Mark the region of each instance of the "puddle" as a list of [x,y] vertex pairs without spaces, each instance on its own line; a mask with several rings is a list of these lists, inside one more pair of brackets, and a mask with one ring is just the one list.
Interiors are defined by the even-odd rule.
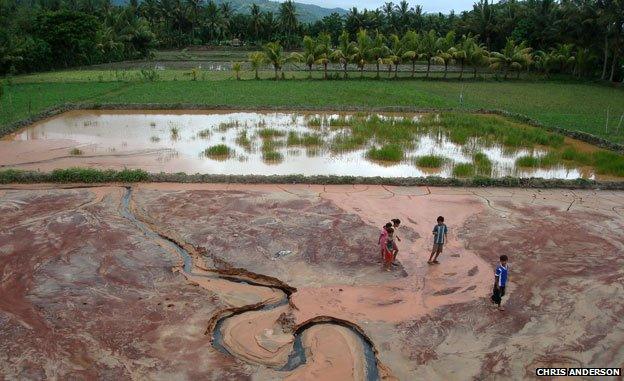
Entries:
[[[0,143],[8,153],[0,158],[0,166],[26,169],[46,170],[79,166],[107,168],[142,168],[150,172],[250,175],[288,175],[292,174],[315,175],[406,177],[436,176],[453,178],[453,168],[459,164],[472,162],[472,152],[483,152],[492,163],[491,177],[515,176],[566,179],[586,178],[595,180],[596,176],[591,169],[559,166],[546,169],[521,169],[516,167],[516,159],[528,155],[539,157],[548,154],[548,148],[539,148],[511,150],[502,146],[482,146],[471,140],[464,146],[456,144],[443,135],[419,134],[411,147],[405,151],[405,158],[399,162],[377,162],[367,159],[366,152],[376,144],[370,141],[354,150],[338,151],[330,149],[331,142],[339,135],[350,133],[347,127],[325,125],[328,118],[340,119],[341,124],[347,123],[352,114],[268,112],[120,111],[72,111],[41,122],[6,137]],[[422,168],[414,164],[414,158],[433,154],[446,158],[446,163],[439,168]],[[225,156],[213,155],[205,152],[207,148],[224,144],[230,149]],[[297,143],[304,145],[303,141],[321,143],[309,147],[289,145],[289,134],[298,139]],[[379,118],[411,118],[418,121],[419,115],[403,115],[387,113]],[[73,148],[81,150],[79,155],[70,153]],[[21,146],[9,146],[21,142]]]

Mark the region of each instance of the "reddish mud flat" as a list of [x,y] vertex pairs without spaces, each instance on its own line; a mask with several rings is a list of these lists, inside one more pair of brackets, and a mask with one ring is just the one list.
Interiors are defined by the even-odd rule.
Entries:
[[[76,378],[81,379],[307,379],[324,380],[417,379],[440,380],[533,378],[536,367],[621,367],[624,361],[624,192],[592,191],[342,186],[280,186],[141,184],[130,190],[118,187],[64,189],[45,185],[15,186],[0,190],[0,354],[0,379]],[[381,272],[376,244],[380,226],[393,216],[401,219],[398,265],[392,272]],[[510,256],[510,282],[505,299],[506,312],[498,312],[488,300],[497,256],[504,253]],[[436,216],[445,215],[451,234],[439,265],[426,265]]]

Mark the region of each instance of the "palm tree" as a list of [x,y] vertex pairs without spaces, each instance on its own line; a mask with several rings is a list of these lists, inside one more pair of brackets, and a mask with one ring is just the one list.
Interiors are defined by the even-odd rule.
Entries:
[[573,44],[561,44],[555,49],[551,51],[554,62],[558,63],[558,68],[561,73],[564,73],[568,67],[575,65],[576,59],[574,53]]
[[474,4],[473,7],[472,17],[469,21],[472,30],[482,38],[485,39],[486,47],[489,51],[491,48],[491,38],[496,27],[495,12],[494,6],[488,2],[490,0],[479,0],[479,2]]
[[490,54],[489,53],[482,44],[478,44],[475,40],[473,45],[467,45],[466,56],[466,62],[470,64],[473,68],[473,78],[477,79],[477,71],[479,67],[487,66],[490,63],[489,58]]
[[275,72],[275,79],[278,80],[279,78],[279,73],[283,68],[286,63],[293,62],[300,62],[303,58],[300,54],[296,53],[292,53],[287,56],[284,54],[283,47],[279,43],[275,42],[270,42],[265,45],[263,50],[265,62],[272,64],[274,68]]
[[258,72],[260,68],[265,61],[265,56],[263,52],[253,52],[249,54],[249,61],[251,65],[252,70],[256,71],[255,72],[255,80],[259,79],[259,77]]
[[283,31],[287,36],[287,43],[290,45],[292,42],[292,36],[294,32],[298,29],[299,24],[295,5],[292,0],[287,0],[280,4],[279,15],[279,21],[281,25]]
[[438,38],[436,42],[436,53],[433,59],[437,62],[443,64],[445,68],[444,73],[444,78],[447,78],[448,68],[449,63],[453,60],[455,52],[454,46],[455,36],[455,31],[449,31],[446,36]]
[[338,48],[333,51],[331,57],[330,57],[332,61],[340,63],[340,64],[344,71],[344,79],[348,78],[348,73],[347,71],[350,58],[354,52],[356,44],[350,41],[349,33],[344,29],[341,35],[340,34]]
[[529,62],[531,61],[532,49],[526,46],[525,41],[518,45],[512,38],[508,38],[504,49],[500,52],[491,52],[491,61],[490,68],[494,70],[504,70],[504,79],[508,79],[508,73],[509,69],[520,70]]
[[350,57],[351,62],[352,62],[357,66],[360,71],[362,78],[365,66],[370,56],[371,45],[372,43],[370,37],[365,29],[361,29],[357,34],[357,37],[355,45],[353,48],[353,53]]
[[394,74],[394,78],[398,78],[398,67],[402,60],[405,50],[402,42],[396,34],[390,35],[390,43],[387,51],[387,55],[386,59],[390,66],[394,65],[395,69]]
[[324,69],[324,79],[328,79],[327,71],[331,56],[332,52],[331,45],[331,36],[327,33],[320,33],[317,39],[315,48],[316,52],[315,54],[316,58],[316,64],[323,65]]
[[412,65],[412,78],[416,77],[415,76],[415,71],[416,63],[420,56],[419,49],[420,51],[420,38],[419,34],[412,30],[410,30],[404,35],[403,39],[402,44],[404,48],[403,59],[411,61]]
[[460,63],[461,70],[459,80],[463,79],[464,69],[465,64],[474,53],[478,46],[476,42],[472,36],[463,35],[458,44],[452,51],[452,56],[455,61]]
[[372,60],[376,62],[377,73],[376,76],[378,79],[380,76],[380,66],[384,61],[388,54],[388,48],[385,43],[385,37],[381,33],[377,33],[375,39],[372,41],[372,45],[370,49],[370,53]]
[[308,78],[312,78],[312,67],[317,59],[316,54],[316,42],[311,36],[305,35],[303,41],[303,45],[304,49],[303,56],[304,60],[303,60],[308,67],[309,74]]
[[437,34],[434,30],[430,30],[428,33],[424,33],[421,39],[421,42],[419,46],[420,50],[420,57],[427,59],[427,67],[426,78],[429,78],[431,62],[433,58],[436,54],[436,50]]
[[260,39],[260,34],[262,30],[262,13],[259,6],[253,2],[250,9],[250,30],[254,38],[254,42],[257,43]]

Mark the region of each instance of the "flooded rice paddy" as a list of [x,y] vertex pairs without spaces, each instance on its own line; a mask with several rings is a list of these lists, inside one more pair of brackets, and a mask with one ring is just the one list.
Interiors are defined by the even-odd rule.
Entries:
[[[142,168],[150,172],[250,175],[286,175],[290,174],[321,175],[404,177],[436,176],[445,177],[462,177],[478,175],[493,177],[511,176],[568,179],[584,178],[599,179],[610,174],[600,174],[586,161],[577,157],[587,157],[598,149],[586,144],[513,122],[497,116],[461,114],[416,114],[255,112],[171,111],[88,111],[68,112],[36,124],[4,138],[0,143],[7,155],[0,155],[1,167],[42,170],[80,166],[108,168]],[[567,158],[562,152],[574,152],[574,158]]]

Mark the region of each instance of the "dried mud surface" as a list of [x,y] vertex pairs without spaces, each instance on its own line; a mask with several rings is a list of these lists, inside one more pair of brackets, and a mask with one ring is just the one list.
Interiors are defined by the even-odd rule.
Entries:
[[[371,357],[381,379],[531,379],[536,367],[558,366],[622,367],[624,358],[624,193],[603,191],[548,191],[509,189],[458,189],[421,187],[189,184],[140,184],[132,190],[131,211],[160,234],[186,248],[193,257],[193,272],[184,273],[180,256],[160,240],[147,236],[121,213],[125,188],[116,187],[64,189],[46,185],[20,185],[0,190],[0,378],[11,379],[130,379],[371,379]],[[381,272],[376,243],[380,226],[393,216],[401,219],[398,265],[392,272]],[[503,253],[511,256],[510,279],[504,312],[496,311],[488,301],[497,256]],[[439,266],[426,265],[433,223],[438,215],[446,216],[451,236]],[[305,362],[289,367],[290,356],[298,350],[305,355]]]

